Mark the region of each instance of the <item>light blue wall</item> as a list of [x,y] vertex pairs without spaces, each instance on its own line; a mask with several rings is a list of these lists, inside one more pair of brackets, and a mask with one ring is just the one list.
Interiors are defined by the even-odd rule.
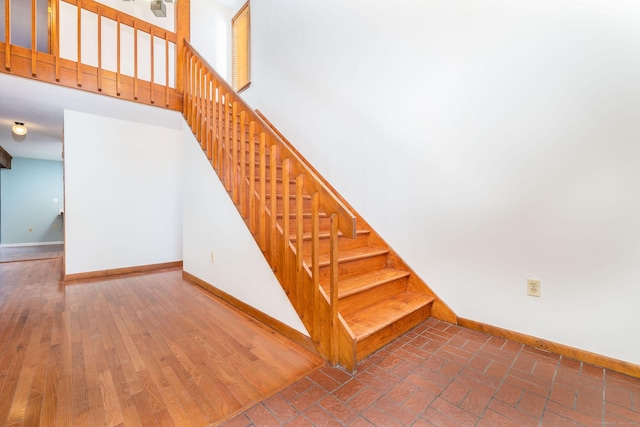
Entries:
[[13,158],[11,169],[1,169],[0,174],[0,244],[59,242],[63,241],[63,219],[57,212],[64,207],[63,194],[63,171],[62,162],[19,158]]

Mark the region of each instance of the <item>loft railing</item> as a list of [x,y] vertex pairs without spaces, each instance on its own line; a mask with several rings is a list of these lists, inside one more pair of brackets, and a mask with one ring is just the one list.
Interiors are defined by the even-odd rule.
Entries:
[[[4,20],[0,24],[0,71],[18,76],[25,77],[177,110],[182,108],[181,96],[176,89],[176,54],[177,37],[175,33],[149,23],[92,0],[4,0]],[[48,10],[43,12],[45,5]]]
[[[338,312],[338,235],[355,238],[356,217],[305,163],[293,148],[281,139],[261,117],[245,103],[225,81],[189,44],[185,42],[184,85],[184,116],[257,242],[321,354],[334,363],[339,363],[340,342],[351,341],[348,330]],[[320,286],[320,222],[329,223],[323,233],[329,233],[329,295]]]

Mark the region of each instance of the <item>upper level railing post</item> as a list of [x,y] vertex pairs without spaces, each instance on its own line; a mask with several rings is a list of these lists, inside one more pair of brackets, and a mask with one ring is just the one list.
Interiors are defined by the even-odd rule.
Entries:
[[37,15],[36,0],[32,0],[31,9],[31,54],[31,73],[33,77],[37,77],[37,26],[36,19]]
[[80,87],[82,86],[82,57],[82,0],[77,0],[77,86]]
[[11,70],[11,0],[5,0],[5,67],[7,70]]
[[58,83],[60,80],[60,30],[59,32],[60,25],[59,16],[60,4],[60,0],[51,0],[52,16],[51,15],[52,27],[52,53],[54,56],[55,66],[55,79]]
[[[182,86],[183,81],[182,74],[185,70],[179,65],[185,63],[185,56],[186,50],[182,48],[186,47],[185,42],[189,42],[190,38],[190,9],[190,0],[180,0],[174,3],[176,8],[174,29],[177,37],[176,42],[176,88],[179,93],[183,93],[184,89]],[[168,86],[168,78],[166,82]]]

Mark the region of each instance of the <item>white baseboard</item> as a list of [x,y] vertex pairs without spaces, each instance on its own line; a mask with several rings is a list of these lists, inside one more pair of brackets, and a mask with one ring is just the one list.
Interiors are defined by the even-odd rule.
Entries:
[[61,241],[55,241],[53,242],[43,242],[21,243],[16,243],[0,244],[0,248],[9,247],[21,247],[34,246],[55,245],[63,244],[65,242]]

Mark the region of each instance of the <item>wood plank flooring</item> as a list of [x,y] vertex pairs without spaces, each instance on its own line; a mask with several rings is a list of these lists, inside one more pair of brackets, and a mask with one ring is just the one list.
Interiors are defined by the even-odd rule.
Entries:
[[181,279],[181,270],[62,286],[62,259],[55,258],[46,260],[0,263],[0,425],[86,426],[202,426],[211,425],[273,394],[325,364],[321,359]]
[[0,247],[0,263],[5,262],[9,262],[44,259],[63,257],[63,244],[56,244],[54,245],[20,246],[21,247]]

